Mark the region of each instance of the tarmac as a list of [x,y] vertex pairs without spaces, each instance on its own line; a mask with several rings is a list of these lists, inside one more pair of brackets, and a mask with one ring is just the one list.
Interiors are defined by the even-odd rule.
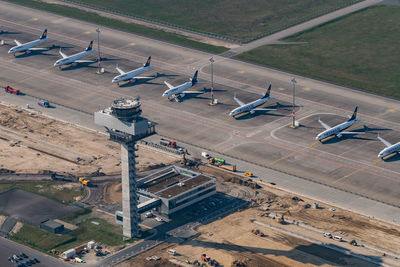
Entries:
[[[224,156],[256,173],[258,177],[267,181],[279,178],[279,185],[295,192],[297,187],[302,194],[319,199],[324,199],[368,215],[399,223],[400,191],[400,156],[395,156],[386,161],[378,160],[377,155],[385,146],[375,138],[378,133],[392,143],[398,142],[400,134],[399,101],[303,77],[296,76],[296,119],[302,125],[296,129],[290,128],[292,108],[293,75],[279,71],[146,38],[106,28],[101,28],[101,49],[105,73],[101,75],[96,74],[96,63],[61,70],[51,67],[58,58],[59,47],[68,55],[81,51],[97,36],[95,25],[7,3],[0,2],[0,21],[5,32],[0,37],[6,44],[0,47],[0,79],[3,86],[8,84],[22,91],[26,96],[10,96],[1,91],[0,98],[15,101],[30,101],[34,98],[44,98],[50,101],[55,107],[44,111],[63,120],[81,121],[86,127],[100,129],[90,121],[92,113],[108,106],[115,98],[140,96],[145,117],[158,123],[156,130],[161,135],[170,137],[184,144]],[[357,104],[359,108],[359,115],[364,121],[353,126],[350,130],[366,132],[358,136],[337,138],[321,143],[315,141],[315,136],[324,129],[317,121],[319,115],[326,124],[333,126],[346,120]],[[279,98],[269,101],[265,106],[276,110],[232,119],[227,114],[238,105],[233,99],[234,92],[243,102],[255,100],[264,93],[268,83],[272,83],[272,96]],[[206,89],[206,93],[196,96],[186,96],[178,103],[160,97],[165,88],[164,79],[176,86],[186,81],[199,69],[199,80],[207,83],[196,85],[193,90]],[[111,79],[117,75],[115,65],[126,71],[140,67],[151,54],[154,70],[142,75],[149,76],[159,73],[156,78],[143,82],[119,86],[111,84]],[[52,41],[47,43],[48,51],[14,57],[7,54],[15,39],[21,42],[31,41],[39,36],[44,28],[48,28],[48,36]],[[210,107],[210,68],[209,59],[214,56],[214,92],[219,104]]]

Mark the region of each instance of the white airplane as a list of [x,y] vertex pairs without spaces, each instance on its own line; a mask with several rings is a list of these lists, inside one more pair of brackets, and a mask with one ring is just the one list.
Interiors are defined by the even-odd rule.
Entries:
[[13,41],[18,45],[13,47],[8,51],[8,54],[14,54],[14,55],[19,52],[24,52],[22,53],[28,54],[32,52],[33,51],[46,50],[46,48],[35,48],[35,46],[39,45],[48,40],[47,35],[47,29],[45,29],[40,38],[36,40],[29,42],[23,44],[16,40]]
[[174,87],[174,86],[165,81],[164,82],[168,87],[170,89],[168,89],[164,92],[162,96],[164,97],[168,97],[169,100],[171,96],[176,100],[174,101],[178,102],[178,96],[183,97],[187,94],[200,94],[205,92],[203,91],[186,91],[193,86],[198,83],[197,77],[198,73],[198,71],[196,71],[193,77],[187,82],[183,84]]
[[130,71],[126,73],[123,71],[117,66],[116,69],[120,74],[112,79],[112,83],[117,83],[119,86],[119,82],[128,81],[131,83],[135,82],[138,79],[151,79],[156,77],[140,77],[136,76],[139,75],[143,73],[152,68],[152,66],[150,64],[151,60],[151,56],[149,56],[145,64],[141,67],[137,69]]
[[386,145],[386,148],[379,152],[378,157],[382,159],[387,156],[396,153],[400,153],[400,142],[396,143],[397,144],[392,144],[380,137],[378,133],[378,135],[377,138],[383,143]]
[[230,116],[234,117],[239,114],[243,113],[248,112],[253,115],[256,111],[266,111],[277,110],[275,109],[257,108],[257,107],[262,105],[266,102],[271,98],[270,96],[271,84],[270,84],[267,90],[267,91],[263,97],[257,100],[251,102],[247,104],[245,104],[237,98],[236,99],[236,95],[234,95],[234,100],[241,106],[232,110],[229,114]]
[[93,52],[94,52],[93,47],[93,41],[91,41],[85,51],[80,52],[70,56],[68,56],[60,51],[62,50],[60,49],[59,53],[62,57],[62,59],[57,60],[54,65],[55,67],[59,67],[61,70],[61,66],[64,65],[71,65],[71,67],[75,67],[78,63],[92,63],[97,61],[81,60],[80,59],[89,55]]
[[343,135],[349,134],[354,135],[359,134],[363,134],[363,132],[346,132],[342,131],[353,125],[355,121],[361,121],[356,119],[358,106],[356,107],[351,118],[349,115],[349,120],[336,126],[332,127],[329,126],[323,122],[318,117],[318,121],[326,130],[322,132],[317,135],[316,140],[321,141],[326,138],[334,135],[338,137],[339,139]]

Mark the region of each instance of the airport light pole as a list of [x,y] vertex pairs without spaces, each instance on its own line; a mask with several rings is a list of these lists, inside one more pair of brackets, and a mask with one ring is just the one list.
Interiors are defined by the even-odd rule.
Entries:
[[291,81],[293,84],[293,99],[292,114],[292,126],[293,128],[297,127],[295,125],[295,84],[297,83],[294,77]]
[[100,71],[101,65],[101,61],[100,46],[100,31],[98,27],[96,30],[97,34],[98,48],[98,71],[99,75],[101,73]]
[[214,105],[214,95],[213,86],[214,88],[213,81],[213,65],[214,61],[213,57],[210,58],[211,70],[211,103],[209,104]]

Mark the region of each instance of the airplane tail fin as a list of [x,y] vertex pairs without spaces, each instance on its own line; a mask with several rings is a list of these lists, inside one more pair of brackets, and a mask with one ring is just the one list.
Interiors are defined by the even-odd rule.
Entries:
[[47,29],[45,29],[40,38],[41,39],[46,39],[47,37]]
[[150,66],[151,60],[151,56],[149,56],[145,64],[144,63],[144,67],[146,67]]
[[196,70],[196,71],[192,79],[191,78],[192,85],[196,85],[194,84],[198,83],[197,77],[198,73],[198,70]]
[[270,84],[268,88],[266,93],[265,94],[262,98],[263,99],[264,99],[270,96],[271,84]]
[[356,119],[358,107],[357,105],[353,113],[353,114],[349,119],[348,121],[351,121]]
[[87,48],[86,47],[86,51],[89,51],[93,49],[93,39],[89,44]]

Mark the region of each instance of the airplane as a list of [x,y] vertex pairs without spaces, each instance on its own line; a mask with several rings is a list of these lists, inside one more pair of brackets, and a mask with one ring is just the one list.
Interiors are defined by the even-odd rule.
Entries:
[[185,91],[188,89],[198,83],[199,83],[197,79],[198,71],[197,69],[193,77],[187,82],[183,84],[174,87],[172,85],[165,81],[164,82],[168,87],[170,89],[168,89],[164,92],[162,96],[164,97],[168,97],[169,100],[171,96],[176,100],[174,101],[178,102],[178,96],[183,97],[187,94],[200,94],[206,92],[204,91]]
[[61,48],[60,47],[59,53],[62,57],[62,59],[57,60],[54,65],[54,67],[58,67],[61,69],[62,64],[63,65],[71,65],[71,67],[75,67],[78,63],[92,63],[96,61],[82,60],[80,60],[80,59],[89,55],[93,52],[94,52],[93,47],[93,39],[89,44],[85,51],[80,52],[73,55],[69,56],[61,52]]
[[236,95],[234,95],[234,100],[241,106],[232,110],[229,114],[229,116],[235,117],[237,115],[243,113],[248,112],[253,115],[256,111],[266,111],[277,110],[275,109],[257,108],[257,107],[262,105],[268,101],[271,97],[270,96],[271,84],[270,84],[267,90],[267,91],[263,97],[257,100],[251,102],[247,104],[245,104],[237,98],[236,99]]
[[150,64],[151,60],[151,56],[149,56],[145,64],[141,67],[137,69],[130,71],[126,73],[119,68],[117,65],[116,70],[121,74],[119,75],[118,75],[112,79],[112,83],[117,83],[119,86],[119,82],[128,81],[131,83],[135,82],[138,79],[151,79],[156,77],[140,77],[136,76],[139,75],[143,73],[152,68],[152,66]]
[[321,142],[322,142],[322,140],[326,138],[334,135],[339,138],[343,135],[350,134],[354,135],[359,134],[363,134],[363,132],[346,132],[342,131],[353,125],[355,121],[361,121],[356,119],[357,114],[358,106],[357,106],[354,111],[352,116],[350,117],[349,115],[349,120],[336,126],[332,127],[329,126],[323,122],[318,117],[318,121],[326,130],[318,134],[316,138],[315,139]]
[[379,152],[378,157],[382,159],[387,156],[396,153],[400,153],[400,142],[396,143],[397,144],[392,144],[380,137],[378,133],[378,135],[377,138],[383,143],[386,145],[386,148]]
[[16,53],[21,52],[28,54],[32,52],[33,51],[46,50],[46,48],[35,48],[35,46],[39,45],[48,40],[49,40],[47,37],[47,29],[45,29],[40,38],[36,40],[29,42],[23,44],[16,40],[13,41],[18,45],[13,47],[8,51],[8,54],[12,54],[15,56]]

